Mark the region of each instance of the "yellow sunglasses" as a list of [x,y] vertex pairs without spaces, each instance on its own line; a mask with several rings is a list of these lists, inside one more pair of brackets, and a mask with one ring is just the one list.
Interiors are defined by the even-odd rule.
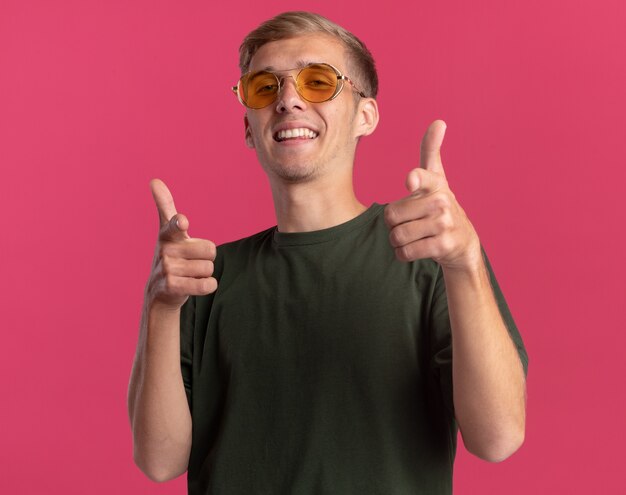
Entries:
[[[361,97],[366,97],[354,84],[352,80],[343,74],[335,67],[326,63],[311,63],[300,69],[294,79],[297,93],[307,102],[318,103],[329,101],[337,97],[341,92],[344,86],[344,82],[348,82]],[[297,69],[290,69],[276,72],[267,70],[248,72],[241,77],[237,85],[232,87],[232,91],[236,94],[241,104],[252,109],[261,109],[276,101],[286,77],[279,77],[278,73],[291,72]]]

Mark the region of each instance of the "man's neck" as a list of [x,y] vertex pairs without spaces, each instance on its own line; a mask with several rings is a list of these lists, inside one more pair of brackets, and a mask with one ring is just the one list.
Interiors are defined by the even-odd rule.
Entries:
[[280,181],[271,181],[273,195],[278,228],[280,232],[287,233],[316,231],[332,227],[349,221],[365,211],[367,207],[360,203],[355,196],[351,179],[338,180],[318,180],[300,183],[287,183]]

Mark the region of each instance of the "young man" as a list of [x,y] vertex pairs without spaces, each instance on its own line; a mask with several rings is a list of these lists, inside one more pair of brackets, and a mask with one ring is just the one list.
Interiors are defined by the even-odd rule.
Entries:
[[458,424],[467,449],[490,462],[505,459],[523,443],[525,422],[525,373],[527,359],[521,339],[479,243],[477,234],[447,185],[440,154],[446,124],[436,120],[424,134],[420,167],[407,176],[408,196],[386,206],[360,204],[353,191],[352,173],[357,142],[374,131],[378,121],[376,73],[371,55],[358,39],[330,21],[310,13],[285,13],[261,25],[245,39],[240,50],[242,77],[234,91],[246,107],[245,142],[255,150],[271,184],[278,226],[216,249],[212,242],[188,237],[189,221],[176,211],[171,194],[160,180],[150,183],[162,224],[152,272],[147,286],[139,342],[129,388],[129,405],[137,464],[153,480],[168,480],[188,470],[189,493],[360,494],[450,493]]

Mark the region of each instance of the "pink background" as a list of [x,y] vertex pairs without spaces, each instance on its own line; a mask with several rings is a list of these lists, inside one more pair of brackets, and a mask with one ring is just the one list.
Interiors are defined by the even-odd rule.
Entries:
[[185,477],[159,486],[146,479],[133,464],[125,400],[142,299],[157,229],[157,216],[148,188],[149,178],[160,177],[171,187],[179,210],[190,218],[192,235],[223,242],[262,230],[275,222],[270,194],[253,152],[243,146],[242,109],[228,89],[237,80],[237,47],[245,34],[263,20],[285,9],[304,8],[325,14],[365,39],[379,63],[381,123],[375,134],[362,142],[356,165],[356,190],[364,203],[393,201],[405,195],[404,175],[418,163],[418,143],[429,122],[442,117],[449,124],[442,155],[451,186],[479,232],[524,337],[530,356],[527,440],[521,451],[497,466],[472,458],[460,446],[455,475],[456,494],[615,493],[622,487],[626,412],[624,215],[626,76],[626,4],[622,1],[399,1],[373,12],[365,1],[284,2],[118,1],[46,1],[2,0],[0,7],[0,168],[2,309],[0,313],[0,492],[15,494],[169,494],[185,492]]

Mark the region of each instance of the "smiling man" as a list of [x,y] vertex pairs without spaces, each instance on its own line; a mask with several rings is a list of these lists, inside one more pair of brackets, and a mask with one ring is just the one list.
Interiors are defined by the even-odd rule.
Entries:
[[255,150],[272,188],[278,226],[217,248],[210,241],[188,237],[189,220],[177,212],[167,186],[157,179],[151,183],[161,225],[152,271],[147,285],[138,346],[128,393],[136,463],[152,480],[167,480],[188,471],[189,494],[450,494],[458,428],[469,451],[488,461],[503,461],[524,441],[526,354],[518,332],[473,227],[448,187],[440,154],[446,124],[436,120],[424,134],[419,167],[407,176],[408,196],[388,205],[363,205],[354,194],[352,177],[357,142],[374,131],[378,123],[377,76],[372,55],[355,36],[321,16],[291,11],[266,22],[247,36],[240,49],[241,79],[233,89],[245,108],[245,143]]

